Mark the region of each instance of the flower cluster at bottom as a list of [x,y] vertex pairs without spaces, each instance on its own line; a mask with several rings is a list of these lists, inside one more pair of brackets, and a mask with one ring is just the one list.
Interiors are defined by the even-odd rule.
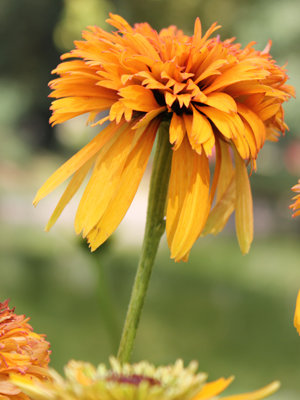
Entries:
[[14,309],[8,308],[8,299],[0,304],[0,400],[26,400],[27,396],[18,388],[9,381],[9,376],[12,372],[29,380],[35,378],[36,380],[43,379],[48,375],[48,367],[50,351],[49,348],[49,343],[45,340],[44,335],[40,335],[34,332],[28,322],[29,318],[27,318],[23,315],[18,315],[14,313]]
[[[88,363],[72,361],[66,366],[65,371],[66,379],[54,371],[50,371],[51,380],[42,382],[38,380],[34,381],[22,376],[13,374],[10,380],[34,400],[76,399],[111,400],[132,400],[136,399],[143,400],[202,400],[217,399],[219,394],[223,392],[232,381],[233,377],[227,379],[221,378],[213,382],[206,383],[206,374],[197,372],[197,362],[192,362],[185,369],[181,360],[177,360],[174,365],[155,367],[147,362],[142,362],[135,364],[121,364],[114,358],[110,358],[111,367],[109,369],[102,363],[96,368]],[[223,397],[223,400],[255,400],[265,398],[279,388],[279,382],[274,382],[259,390],[247,394]]]

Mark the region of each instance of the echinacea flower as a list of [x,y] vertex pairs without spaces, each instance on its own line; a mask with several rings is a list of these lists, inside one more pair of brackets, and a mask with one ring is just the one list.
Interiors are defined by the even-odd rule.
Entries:
[[[219,394],[223,392],[232,381],[232,377],[227,379],[221,378],[213,382],[205,383],[206,374],[196,372],[198,363],[192,362],[186,369],[179,359],[174,365],[155,367],[147,362],[142,362],[135,364],[120,364],[116,359],[110,358],[111,368],[107,369],[105,365],[101,364],[96,368],[87,363],[71,361],[65,369],[65,379],[55,372],[51,371],[51,381],[45,382],[34,382],[24,377],[13,375],[10,379],[34,400],[73,399],[83,400],[87,399],[102,400],[132,400],[136,399],[143,400],[217,400]],[[274,382],[269,385],[255,392],[234,396],[223,397],[224,400],[257,400],[268,396],[278,389],[280,383]]]
[[[120,16],[111,14],[108,22],[117,29],[112,34],[94,26],[83,32],[83,41],[75,41],[75,49],[61,57],[63,62],[52,72],[60,76],[50,82],[53,113],[49,121],[54,125],[88,112],[90,122],[100,126],[105,120],[110,122],[95,138],[64,164],[45,182],[36,195],[34,205],[67,179],[73,176],[48,223],[46,230],[50,229],[83,182],[89,171],[92,172],[78,207],[75,219],[75,231],[87,238],[92,250],[96,249],[114,232],[126,213],[134,197],[145,170],[160,125],[167,120],[170,146],[172,146],[172,161],[166,208],[166,232],[172,259],[185,261],[194,243],[200,235],[220,232],[235,209],[237,236],[242,253],[248,253],[253,236],[252,198],[247,169],[249,162],[255,170],[257,156],[266,139],[275,140],[286,128],[282,104],[294,94],[293,88],[285,83],[288,79],[284,67],[277,66],[269,53],[271,41],[263,51],[254,50],[252,41],[244,48],[233,39],[221,40],[219,36],[210,37],[220,27],[215,23],[202,35],[200,19],[196,19],[193,36],[188,36],[173,26],[158,32],[145,22],[132,27]],[[97,121],[98,113],[108,110],[108,116]]]
[[49,352],[49,344],[44,338],[44,336],[33,332],[32,328],[28,323],[29,318],[27,318],[23,315],[16,315],[13,309],[9,309],[7,300],[0,304],[0,400],[29,400],[27,396],[17,387],[9,381],[9,374],[14,373],[30,380],[34,378],[38,380],[43,379],[48,375]]
[[294,318],[294,325],[296,329],[300,336],[300,289],[297,296],[295,311]]

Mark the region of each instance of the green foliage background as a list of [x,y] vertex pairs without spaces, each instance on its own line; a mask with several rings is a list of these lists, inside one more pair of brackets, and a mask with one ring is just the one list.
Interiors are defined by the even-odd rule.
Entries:
[[[117,232],[110,241],[94,254],[89,253],[85,244],[75,237],[69,217],[47,234],[43,233],[43,227],[55,204],[55,194],[35,211],[31,207],[31,201],[38,187],[53,170],[93,135],[92,129],[84,129],[84,121],[78,121],[53,129],[48,126],[49,104],[47,83],[51,79],[50,72],[59,61],[59,54],[72,46],[72,40],[80,38],[80,31],[87,25],[107,26],[104,21],[109,11],[121,14],[132,23],[147,21],[158,29],[173,23],[191,34],[196,16],[200,16],[205,30],[216,20],[224,27],[219,32],[222,38],[234,36],[244,45],[254,39],[261,50],[269,39],[273,40],[272,55],[283,65],[287,60],[291,84],[300,88],[299,21],[300,4],[298,0],[279,1],[261,0],[187,0],[183,1],[165,0],[64,0],[2,0],[0,10],[0,167],[0,218],[1,224],[0,301],[9,298],[16,311],[28,315],[36,331],[46,333],[52,347],[52,366],[60,370],[70,358],[88,360],[94,363],[105,361],[109,355],[115,353],[140,248],[136,245],[125,246]],[[295,400],[299,398],[300,340],[292,324],[295,300],[300,283],[300,219],[292,221],[288,207],[292,196],[290,189],[300,176],[299,115],[297,101],[291,100],[286,107],[286,119],[291,132],[276,144],[267,144],[258,158],[258,172],[251,177],[255,209],[256,239],[248,256],[241,256],[236,242],[232,220],[222,235],[200,239],[192,252],[190,262],[175,264],[170,260],[166,244],[162,244],[154,271],[134,353],[134,360],[147,359],[156,363],[169,363],[181,356],[186,362],[197,358],[201,369],[207,371],[211,379],[233,374],[237,377],[231,392],[252,390],[274,379],[282,380],[282,389],[273,399]]]

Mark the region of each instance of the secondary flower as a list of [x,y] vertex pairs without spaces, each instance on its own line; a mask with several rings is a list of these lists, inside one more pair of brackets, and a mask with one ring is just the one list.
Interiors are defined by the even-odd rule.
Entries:
[[31,381],[34,377],[37,379],[44,379],[48,375],[47,368],[49,361],[49,343],[45,340],[43,335],[40,335],[33,332],[31,327],[28,323],[29,318],[27,318],[23,315],[16,315],[13,309],[9,309],[7,300],[0,304],[0,400],[29,400],[27,396],[17,387],[9,381],[9,374],[15,373]]
[[300,336],[300,290],[299,290],[296,302],[296,305],[294,317],[294,325],[296,329]]
[[[200,19],[196,19],[193,36],[188,36],[173,26],[158,32],[145,22],[132,27],[120,16],[111,14],[108,22],[117,29],[111,34],[97,27],[89,27],[83,34],[83,40],[75,42],[75,49],[61,57],[63,62],[52,72],[60,76],[50,82],[53,113],[49,121],[54,125],[84,113],[89,113],[88,121],[96,125],[108,121],[108,125],[88,144],[57,170],[45,183],[37,193],[34,205],[68,178],[72,178],[49,221],[46,230],[50,229],[83,182],[89,171],[92,171],[78,208],[75,220],[75,231],[87,238],[93,251],[112,234],[128,210],[144,173],[159,125],[166,120],[169,124],[169,141],[173,151],[166,210],[166,231],[172,259],[186,260],[193,244],[200,235],[220,232],[235,209],[236,216],[236,232],[242,252],[247,254],[253,237],[252,199],[246,164],[250,163],[255,170],[257,156],[266,139],[275,140],[286,128],[282,105],[294,92],[292,87],[286,84],[287,76],[284,67],[277,66],[269,53],[271,43],[262,51],[255,50],[253,41],[244,48],[233,39],[221,40],[219,36],[210,37],[220,27],[215,23],[202,35]],[[107,109],[109,115],[97,121],[99,113]]]
[[[205,383],[206,374],[196,373],[197,363],[193,362],[185,369],[180,359],[174,365],[155,367],[147,362],[143,362],[131,365],[127,364],[122,365],[115,359],[111,359],[111,368],[107,369],[104,364],[100,364],[96,369],[91,364],[80,362],[71,361],[65,369],[65,379],[53,371],[51,372],[52,380],[47,382],[35,382],[20,376],[13,375],[11,380],[34,400],[48,400],[65,398],[82,400],[91,398],[95,400],[99,399],[114,400],[150,400],[217,400],[219,394],[223,392],[232,381],[232,377],[227,379],[221,378],[213,382]],[[246,399],[257,400],[268,396],[278,389],[280,383],[275,382],[255,392],[234,396],[223,397],[223,400]]]

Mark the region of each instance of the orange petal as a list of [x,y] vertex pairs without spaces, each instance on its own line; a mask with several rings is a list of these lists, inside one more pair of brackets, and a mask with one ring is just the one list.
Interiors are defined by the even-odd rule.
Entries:
[[230,139],[235,136],[235,129],[232,123],[231,118],[227,113],[211,107],[200,107],[196,106],[197,109],[202,112],[214,123],[217,128],[226,138]]
[[297,330],[297,331],[300,336],[300,290],[299,290],[296,302],[296,305],[294,317],[294,325]]
[[210,123],[207,118],[200,113],[193,107],[193,117],[192,130],[192,134],[193,138],[198,142],[196,143],[203,143],[210,139],[213,135],[214,136],[212,128]]
[[253,239],[253,207],[251,189],[248,175],[247,168],[244,161],[240,156],[234,148],[234,153],[236,172],[236,212],[235,219],[236,231],[239,244],[241,250],[243,254],[248,253],[251,243]]
[[185,129],[187,133],[187,135],[191,148],[201,155],[202,151],[202,144],[198,142],[196,138],[193,136],[193,132],[192,127],[193,129],[193,116],[189,114],[183,114],[183,120],[185,125]]
[[275,381],[270,384],[256,391],[247,393],[229,396],[222,398],[222,400],[259,400],[269,396],[278,390],[280,386],[280,382],[276,381]]
[[90,244],[92,252],[97,248],[113,233],[124,217],[135,195],[143,175],[150,156],[159,122],[160,121],[153,121],[146,129],[144,133],[131,152],[127,160],[121,175],[118,187],[113,198],[106,209],[104,214],[96,226],[91,230],[87,236],[88,241]]
[[207,96],[206,102],[205,100],[204,103],[209,105],[210,106],[218,109],[221,111],[228,112],[226,113],[233,111],[233,112],[237,112],[237,105],[233,98],[227,94],[223,93],[212,93]]
[[205,384],[201,391],[192,399],[194,400],[208,400],[213,398],[224,391],[231,383],[233,379],[235,378],[231,377],[227,379],[223,378],[219,378],[218,380]]
[[59,201],[45,228],[48,232],[55,223],[68,203],[69,203],[78,190],[94,162],[94,157],[91,159],[78,170],[74,174],[65,191]]
[[133,110],[138,111],[147,112],[151,111],[160,107],[156,101],[154,96],[151,90],[147,89],[142,86],[136,85],[131,85],[120,89],[119,92],[122,97],[122,101],[126,107],[130,108]]
[[80,168],[97,153],[101,150],[101,149],[114,135],[117,130],[121,128],[122,125],[118,125],[111,123],[103,130],[91,141],[72,157],[66,162],[50,176],[37,193],[33,203],[35,205],[43,198],[53,191],[53,190],[67,179],[75,172]]
[[82,196],[75,218],[75,229],[77,233],[83,232],[84,238],[90,231],[97,224],[104,213],[108,205],[115,193],[125,163],[131,149],[135,134],[130,125],[127,125],[125,129],[119,132],[102,150],[97,158],[95,166],[90,179]]
[[170,125],[169,132],[169,139],[170,143],[174,145],[172,150],[177,150],[181,144],[185,135],[186,130],[185,127],[184,122],[181,116],[179,116],[175,113],[173,113]]
[[258,149],[260,149],[264,143],[266,136],[265,128],[264,124],[257,114],[253,112],[250,108],[243,104],[238,103],[238,112],[247,122],[251,128],[253,132],[255,138],[256,144]]
[[205,154],[200,155],[191,149],[190,145],[187,139],[185,138],[178,150],[173,152],[167,204],[166,229],[168,242],[171,252],[171,257],[178,261],[184,258],[189,251],[199,235],[206,221],[209,207],[209,165],[208,160]]
[[166,108],[165,106],[164,106],[157,109],[151,111],[145,114],[133,127],[135,129],[146,127],[153,119],[167,109]]

